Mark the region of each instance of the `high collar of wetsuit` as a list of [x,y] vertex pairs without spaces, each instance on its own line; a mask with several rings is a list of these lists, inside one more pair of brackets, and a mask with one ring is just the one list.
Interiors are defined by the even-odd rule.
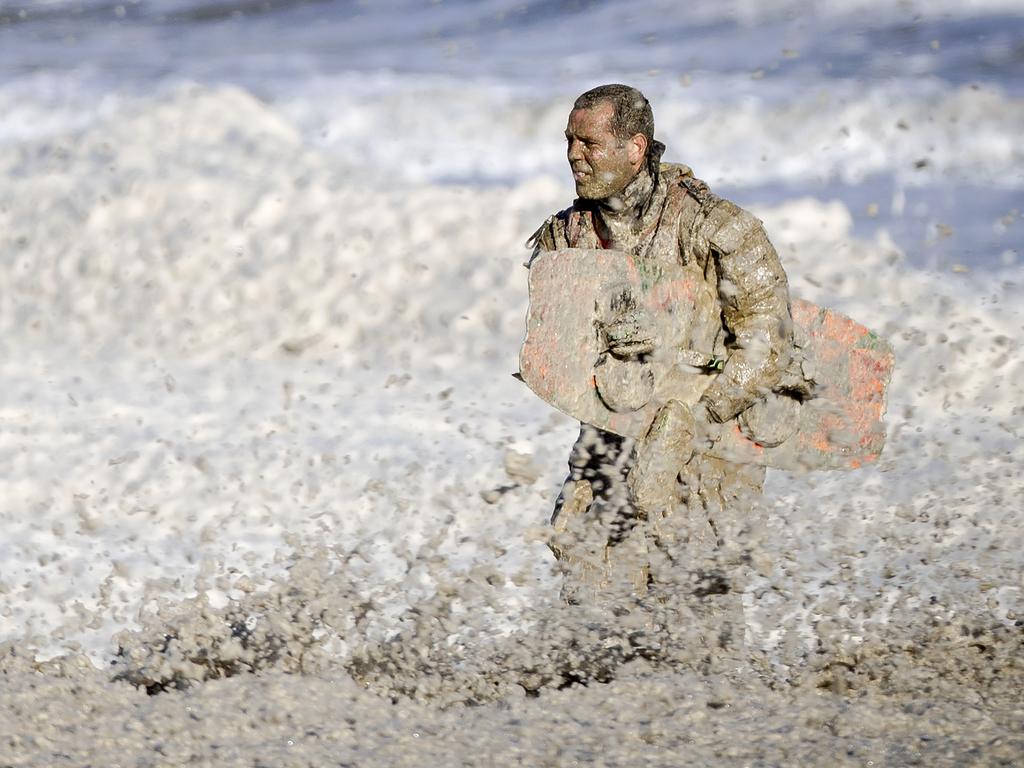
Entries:
[[645,165],[639,171],[620,193],[602,201],[597,201],[596,208],[603,218],[607,221],[611,220],[620,221],[631,219],[638,222],[646,212],[654,195],[657,181],[650,173]]

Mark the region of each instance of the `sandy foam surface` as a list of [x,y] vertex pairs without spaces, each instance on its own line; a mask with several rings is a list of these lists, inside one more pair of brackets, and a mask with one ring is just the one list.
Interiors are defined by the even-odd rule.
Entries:
[[748,541],[755,573],[746,597],[750,659],[720,658],[693,645],[686,613],[630,620],[560,607],[549,554],[539,539],[575,429],[512,379],[526,303],[523,239],[567,197],[560,183],[540,175],[503,186],[384,185],[348,158],[314,150],[288,120],[239,89],[197,88],[134,105],[76,135],[3,147],[0,174],[17,182],[0,190],[3,298],[0,323],[4,391],[0,406],[0,513],[1,765],[102,765],[545,764],[1014,764],[1021,756],[1021,506],[1021,271],[921,273],[885,238],[858,240],[842,204],[792,199],[758,212],[782,255],[796,295],[839,308],[885,334],[897,350],[886,453],[875,467],[853,474],[769,475],[768,524]]

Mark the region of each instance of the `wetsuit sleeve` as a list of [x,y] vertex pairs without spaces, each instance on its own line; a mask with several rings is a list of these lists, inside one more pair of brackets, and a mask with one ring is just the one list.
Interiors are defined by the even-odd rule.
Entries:
[[728,201],[722,199],[709,213],[701,228],[702,239],[707,243],[709,257],[713,259],[722,309],[728,355],[723,371],[705,392],[702,399],[714,419],[720,422],[731,419],[773,388],[788,364],[792,345],[792,321],[787,279],[776,251],[769,241],[760,221],[748,212]]
[[566,237],[565,232],[570,210],[566,210],[551,216],[532,234],[525,243],[526,247],[531,249],[531,256],[526,263],[527,267],[540,253],[563,249],[569,247]]

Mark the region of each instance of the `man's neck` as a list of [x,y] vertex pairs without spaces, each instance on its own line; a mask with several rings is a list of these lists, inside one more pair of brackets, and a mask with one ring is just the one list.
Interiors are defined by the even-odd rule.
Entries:
[[654,190],[655,182],[646,167],[642,167],[622,191],[603,200],[596,201],[602,215],[618,218],[631,214],[635,217],[641,216],[650,200]]
[[620,193],[596,202],[597,223],[602,239],[610,241],[622,247],[632,238],[649,206],[655,190],[656,183],[646,167],[642,167],[634,177]]

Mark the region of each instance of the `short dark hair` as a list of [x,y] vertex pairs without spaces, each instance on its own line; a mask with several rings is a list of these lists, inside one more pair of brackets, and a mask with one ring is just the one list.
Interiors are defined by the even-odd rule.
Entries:
[[614,136],[624,142],[637,134],[643,134],[647,140],[648,155],[655,146],[653,112],[648,100],[638,89],[621,84],[605,84],[587,91],[579,96],[574,103],[573,109],[589,109],[604,103],[612,103],[613,111],[610,127]]

